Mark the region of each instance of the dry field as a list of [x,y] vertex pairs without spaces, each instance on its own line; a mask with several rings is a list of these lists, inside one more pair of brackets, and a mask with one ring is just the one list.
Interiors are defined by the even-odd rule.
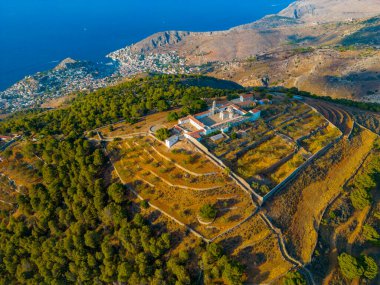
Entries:
[[301,145],[308,151],[311,153],[315,154],[316,153],[331,142],[332,141],[337,138],[341,135],[340,131],[336,128],[330,125],[325,128],[320,130],[316,133],[310,137],[302,141]]
[[279,131],[292,138],[296,140],[305,136],[309,135],[311,131],[315,130],[324,125],[327,123],[325,119],[317,113],[310,111],[302,116],[301,118],[297,118],[297,119],[279,128]]
[[[313,261],[311,265],[314,275],[319,283],[327,284],[335,284],[337,280],[341,280],[342,278],[338,265],[337,257],[340,252],[346,252],[357,257],[361,254],[368,254],[380,261],[380,248],[366,241],[362,235],[363,225],[370,225],[378,229],[380,226],[380,222],[378,214],[380,213],[380,195],[378,189],[373,189],[372,193],[373,201],[372,205],[360,210],[353,207],[349,197],[353,185],[359,180],[365,180],[367,176],[378,162],[379,151],[373,150],[366,159],[358,171],[347,183],[344,188],[345,192],[328,207],[325,211],[319,231],[318,244],[313,255]],[[371,284],[377,284],[375,279]]]
[[307,155],[308,155],[305,150],[301,149],[290,159],[290,160],[285,163],[281,165],[276,169],[269,175],[271,182],[272,180],[275,184],[279,184],[282,181],[288,176],[296,169],[306,162]]
[[137,123],[131,124],[127,122],[123,122],[117,123],[112,125],[113,129],[110,129],[110,126],[103,127],[98,129],[102,134],[105,138],[110,137],[112,138],[117,137],[121,137],[143,132],[149,132],[149,128],[153,126],[157,128],[163,127],[170,128],[177,124],[177,121],[171,122],[167,122],[167,116],[170,112],[179,110],[171,110],[173,111],[160,112],[145,116],[141,118]]
[[334,197],[342,191],[343,186],[349,178],[353,175],[364,159],[371,150],[376,137],[373,133],[365,130],[358,130],[357,134],[353,137],[351,141],[345,140],[339,142],[322,157],[306,168],[304,172],[288,187],[274,199],[272,203],[268,204],[266,207],[268,214],[277,226],[281,228],[285,234],[287,241],[288,250],[296,257],[305,262],[310,260],[318,235],[316,230],[321,220],[321,215],[328,204]]
[[220,168],[218,167],[208,159],[197,152],[195,148],[192,144],[187,141],[181,141],[176,144],[170,149],[161,143],[156,142],[153,149],[156,153],[168,159],[172,162],[176,163],[192,172],[200,174],[205,174],[212,173],[220,171]]
[[[270,120],[270,124],[274,127],[278,128],[285,124],[287,124],[301,120],[303,120],[308,114],[312,114],[313,115],[311,108],[304,104],[294,101],[285,106],[283,114],[280,115],[276,117],[272,120]],[[285,95],[282,96],[285,98]]]
[[[122,141],[116,147],[113,158],[115,166],[124,182],[138,192],[142,197],[172,216],[208,238],[211,238],[235,225],[250,215],[254,209],[250,196],[230,180],[221,169],[216,168],[210,161],[199,153],[194,152],[188,148],[183,150],[183,155],[196,158],[193,162],[192,169],[188,169],[186,163],[176,163],[163,157],[164,151],[160,154],[153,149],[160,150],[159,143],[149,136]],[[200,208],[207,203],[214,205],[217,210],[217,217],[211,224],[201,224],[197,218]],[[213,171],[203,174],[202,171]],[[196,171],[197,175],[192,174]]]
[[240,135],[235,139],[233,140],[226,137],[218,142],[212,142],[210,139],[206,138],[201,142],[206,145],[208,149],[214,153],[217,156],[226,161],[236,159],[236,153],[240,151],[243,148],[253,144],[261,139],[265,135],[269,135],[267,126],[261,121],[253,123],[246,123],[241,125],[237,128],[233,128],[232,132],[237,132],[240,130],[246,131],[244,135]]
[[246,271],[248,274],[248,279],[246,282],[249,284],[258,284],[271,282],[279,277],[289,271],[292,265],[284,259],[280,250],[277,238],[272,231],[268,228],[259,215],[255,215],[240,226],[229,233],[216,240],[216,242],[219,242],[226,251],[234,256],[246,267]]
[[278,136],[274,136],[274,137],[264,142],[255,148],[249,151],[239,158],[235,167],[237,169],[237,173],[247,180],[251,180],[255,176],[264,172],[270,167],[292,153],[296,147]]
[[16,183],[19,187],[28,185],[39,182],[41,179],[36,173],[34,165],[40,161],[37,157],[29,158],[26,157],[22,154],[23,150],[24,142],[17,142],[11,146],[13,154],[8,159],[4,158],[0,162],[0,172],[8,177]]
[[25,157],[22,153],[22,149],[24,145],[24,142],[17,142],[11,146],[12,154],[9,158],[1,157],[0,162],[0,209],[9,209],[13,207],[11,204],[16,202],[16,192],[22,192],[27,191],[26,187],[34,183],[37,183],[41,181],[41,177],[39,177],[35,169],[35,164],[40,162],[36,157],[30,158]]

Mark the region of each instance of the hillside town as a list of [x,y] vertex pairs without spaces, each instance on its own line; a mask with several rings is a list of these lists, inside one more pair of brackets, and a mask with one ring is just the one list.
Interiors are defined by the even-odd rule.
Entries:
[[117,72],[117,63],[112,62],[106,64],[81,61],[77,61],[70,59],[65,59],[55,68],[51,70],[37,73],[26,77],[9,88],[0,93],[0,107],[1,113],[9,113],[27,108],[38,107],[47,100],[64,96],[74,92],[80,91],[93,90],[106,86],[117,80],[119,76]]
[[174,51],[165,53],[137,53],[132,51],[130,46],[111,53],[106,56],[120,63],[119,71],[121,75],[126,76],[142,72],[149,70],[149,72],[155,72],[169,74],[179,74],[177,73],[187,74],[195,71],[196,70],[186,65],[185,59],[178,56],[177,52]]
[[27,76],[12,86],[0,93],[0,113],[4,114],[13,112],[28,108],[38,107],[49,99],[58,98],[79,91],[92,91],[109,85],[116,82],[122,78],[148,71],[152,72],[168,74],[188,74],[197,70],[186,66],[185,60],[181,58],[174,52],[159,54],[149,54],[145,55],[131,51],[130,46],[107,55],[108,58],[106,63],[97,63],[86,61],[76,61],[69,58],[62,61],[58,66],[53,69]]

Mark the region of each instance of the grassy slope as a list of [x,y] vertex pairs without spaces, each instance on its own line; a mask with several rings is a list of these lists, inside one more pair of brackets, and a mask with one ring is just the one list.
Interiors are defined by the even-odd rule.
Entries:
[[[317,234],[316,229],[319,225],[322,213],[331,199],[341,191],[344,184],[354,173],[371,149],[375,138],[374,134],[364,130],[359,133],[351,142],[347,141],[343,141],[339,143],[323,157],[305,171],[292,186],[275,198],[273,202],[267,208],[269,214],[274,221],[283,229],[288,240],[288,246],[292,253],[305,262],[309,261],[313,250],[317,240]],[[308,175],[314,176],[307,185],[302,185],[299,181],[305,180]],[[327,168],[325,176],[321,175],[320,171],[314,172],[311,170],[316,167],[322,169]]]

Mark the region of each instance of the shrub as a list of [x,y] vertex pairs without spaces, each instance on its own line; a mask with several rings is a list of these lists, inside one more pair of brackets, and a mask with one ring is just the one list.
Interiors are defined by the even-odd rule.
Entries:
[[338,258],[339,266],[343,275],[347,278],[351,280],[362,276],[364,272],[364,270],[357,259],[354,257],[346,253],[342,253]]
[[350,198],[353,205],[356,209],[364,209],[365,207],[370,205],[372,200],[371,195],[365,190],[361,188],[356,188],[358,189],[354,189],[350,195]]
[[378,273],[378,267],[375,261],[372,257],[366,256],[362,256],[362,261],[364,269],[364,274],[363,274],[367,279],[371,280],[375,279]]
[[286,285],[305,285],[307,284],[305,278],[298,272],[290,272],[288,273],[287,273],[284,279],[283,284]]
[[141,207],[145,209],[149,208],[149,204],[147,200],[143,200],[143,202],[142,200],[140,204],[141,206]]
[[373,258],[365,255],[360,256],[360,258],[356,258],[346,253],[342,253],[338,258],[339,265],[343,275],[347,278],[351,280],[356,278],[363,277],[371,280],[375,279],[378,273],[378,266]]
[[159,140],[163,141],[170,137],[170,133],[168,129],[166,128],[162,128],[157,130],[156,135]]
[[363,233],[362,231],[363,236],[366,240],[371,242],[372,243],[376,244],[380,244],[380,235],[377,231],[376,229],[369,225],[364,225],[363,228]]
[[170,122],[175,121],[179,119],[179,117],[178,113],[174,112],[169,112],[169,114],[167,116],[167,120]]
[[211,220],[215,218],[217,213],[217,211],[213,205],[209,204],[206,204],[202,206],[199,212],[199,216],[204,219],[209,220]]
[[119,183],[114,183],[108,187],[108,193],[111,198],[117,203],[121,203],[127,200],[126,193],[123,185]]
[[270,192],[270,188],[266,185],[261,185],[260,188],[260,192],[263,192],[261,193],[266,194]]

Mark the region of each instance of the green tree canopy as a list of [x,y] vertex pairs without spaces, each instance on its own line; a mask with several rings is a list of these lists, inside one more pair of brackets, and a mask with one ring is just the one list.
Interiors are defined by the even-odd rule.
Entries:
[[161,128],[156,131],[156,135],[159,140],[163,141],[170,137],[170,133],[168,129],[166,128]]
[[338,260],[341,271],[343,275],[347,278],[351,280],[362,276],[364,272],[364,269],[356,258],[346,253],[342,253],[342,254],[338,256]]
[[112,183],[108,188],[108,193],[111,198],[117,203],[121,203],[127,200],[125,186],[120,183]]
[[202,219],[209,220],[211,220],[215,218],[217,213],[216,207],[210,204],[205,204],[200,208],[199,215]]

